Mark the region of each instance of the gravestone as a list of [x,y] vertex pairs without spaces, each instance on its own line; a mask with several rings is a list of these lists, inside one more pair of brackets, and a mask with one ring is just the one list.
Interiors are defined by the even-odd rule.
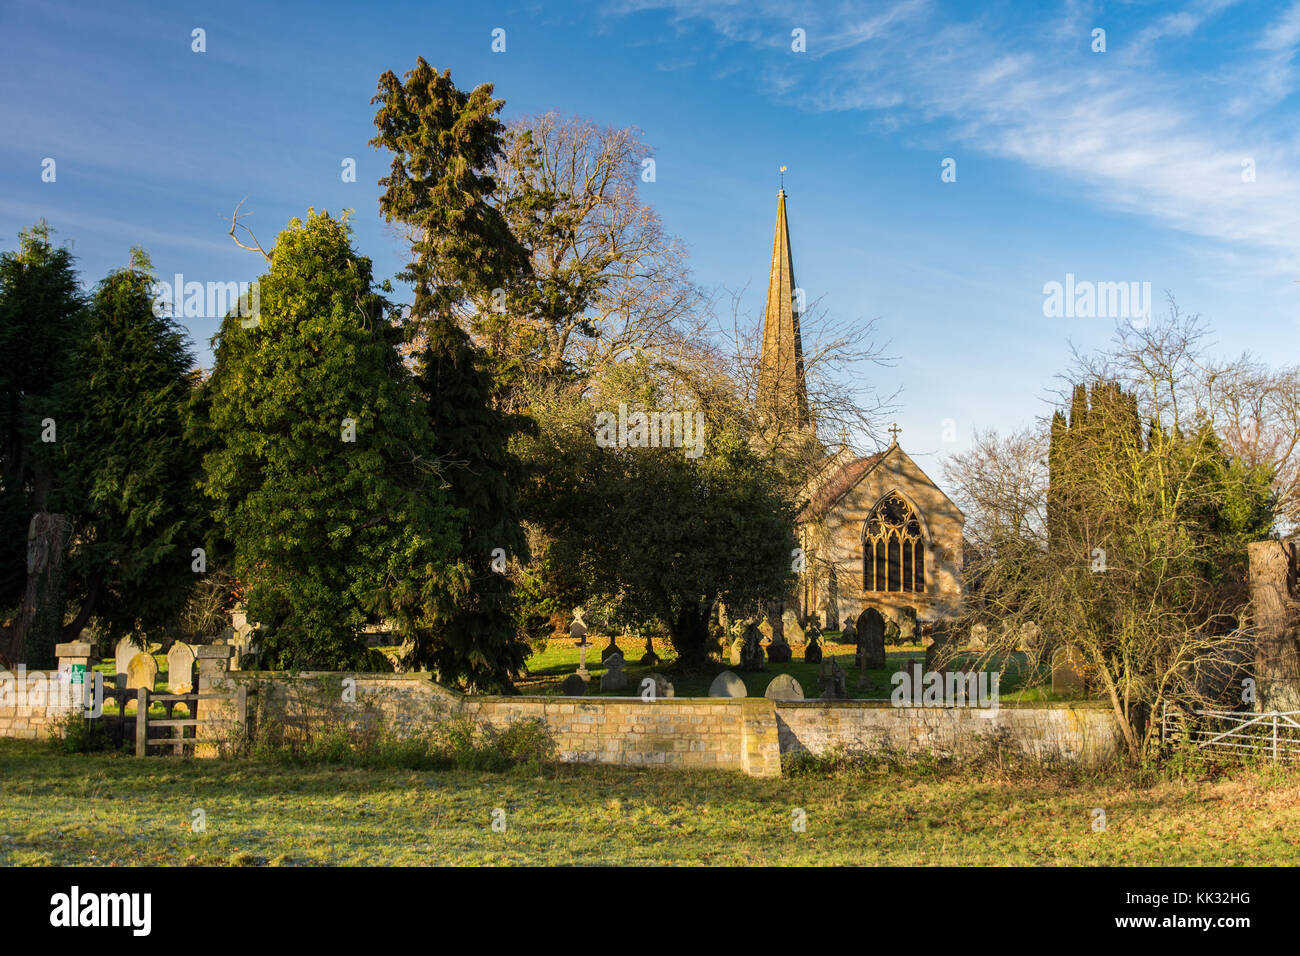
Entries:
[[971,627],[967,643],[970,648],[976,650],[984,650],[987,645],[987,636],[988,630],[985,624],[977,624]]
[[133,658],[143,650],[139,645],[134,643],[127,637],[120,639],[115,648],[115,674],[121,674],[124,678],[128,673],[128,666]]
[[652,638],[648,636],[645,642],[646,653],[640,659],[641,666],[655,666],[660,662],[660,658],[655,652],[653,648]]
[[903,606],[897,609],[898,644],[914,644],[919,634],[919,627],[916,608],[911,606]]
[[1024,649],[1031,652],[1037,651],[1041,648],[1042,639],[1041,630],[1035,622],[1031,621],[1021,625],[1020,632],[1019,642]]
[[795,678],[788,674],[781,674],[774,678],[766,688],[764,696],[769,699],[778,700],[804,700],[804,694],[801,686]]
[[848,644],[856,646],[858,639],[857,631],[852,619],[846,619],[841,630],[840,643]]
[[653,680],[655,685],[654,697],[658,699],[674,697],[674,686],[661,674],[656,673],[642,679],[643,685],[646,680]]
[[809,642],[805,648],[804,655],[804,659],[806,663],[815,664],[820,663],[823,658],[823,651],[819,641],[819,634],[811,634]]
[[899,626],[897,622],[886,617],[884,631],[884,643],[891,646],[899,646],[903,643]]
[[775,664],[784,663],[788,663],[792,657],[792,650],[789,644],[785,641],[783,636],[777,635],[766,649],[767,657],[770,662]]
[[760,642],[761,633],[758,627],[751,623],[746,629],[742,639],[743,641],[740,654],[739,667],[743,670],[761,671],[766,669],[765,652]]
[[833,658],[827,658],[820,664],[818,680],[820,693],[820,699],[830,700],[847,699],[846,675],[844,671]]
[[766,642],[773,641],[775,633],[771,623],[765,617],[760,619],[757,626],[760,633],[760,640]]
[[731,666],[736,667],[740,666],[744,656],[744,651],[746,640],[746,630],[736,637],[731,644],[729,651],[729,659]]
[[857,622],[858,643],[858,667],[865,669],[878,669],[886,666],[885,645],[885,618],[875,607],[868,607],[860,615]]
[[797,616],[792,608],[787,608],[782,616],[785,643],[792,645],[803,645],[807,640],[804,628],[800,624]]
[[563,693],[567,696],[584,696],[587,692],[587,682],[575,673],[568,676],[564,681],[562,685]]
[[586,637],[588,629],[582,618],[583,613],[581,609],[575,609],[574,614],[574,619],[571,623],[569,628],[570,636],[576,644],[580,645],[586,643]]
[[1084,692],[1085,684],[1082,655],[1072,646],[1061,646],[1053,653],[1051,661],[1052,671],[1052,693],[1075,694]]
[[604,692],[622,690],[628,687],[628,679],[623,669],[625,664],[622,653],[617,651],[604,660],[607,670],[600,680],[600,690]]
[[956,649],[956,642],[946,629],[936,628],[933,633],[933,639],[930,645],[926,647],[924,668],[926,672],[934,671],[942,673],[946,673],[949,669],[952,651]]
[[724,670],[716,676],[709,688],[708,696],[722,698],[736,698],[748,696],[747,688],[741,679],[734,673],[728,670]]
[[174,694],[187,694],[193,692],[193,669],[196,658],[193,648],[181,641],[175,641],[167,655],[168,681],[168,690]]
[[152,654],[137,651],[136,656],[131,659],[127,669],[127,690],[145,689],[151,692],[154,690],[157,677],[158,666]]
[[602,664],[607,664],[609,658],[616,654],[623,659],[623,653],[616,643],[614,638],[611,634],[608,646],[601,651],[601,660]]

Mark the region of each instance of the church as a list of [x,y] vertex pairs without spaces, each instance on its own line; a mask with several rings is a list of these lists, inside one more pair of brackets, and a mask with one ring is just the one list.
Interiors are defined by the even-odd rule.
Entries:
[[897,427],[890,429],[892,440],[886,449],[861,458],[842,440],[837,451],[828,449],[817,439],[815,414],[808,401],[800,326],[802,298],[795,282],[784,192],[778,191],[777,215],[759,364],[757,397],[760,414],[769,420],[790,423],[784,440],[801,440],[813,448],[796,529],[804,559],[794,600],[800,620],[813,620],[832,630],[871,607],[896,620],[901,607],[913,607],[920,622],[934,622],[955,614],[960,606],[964,514],[900,446]]

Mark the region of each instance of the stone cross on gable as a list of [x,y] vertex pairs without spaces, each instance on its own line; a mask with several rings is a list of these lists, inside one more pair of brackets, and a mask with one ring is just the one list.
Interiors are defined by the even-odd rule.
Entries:
[[895,422],[892,427],[888,430],[892,437],[894,444],[897,444],[897,436],[901,431],[901,427],[900,429]]

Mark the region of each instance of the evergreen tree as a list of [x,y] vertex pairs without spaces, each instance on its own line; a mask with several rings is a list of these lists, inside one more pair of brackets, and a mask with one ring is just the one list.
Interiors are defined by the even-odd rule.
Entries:
[[154,278],[147,254],[134,250],[131,267],[111,273],[96,289],[83,338],[75,355],[75,371],[60,388],[62,430],[57,445],[61,479],[53,497],[72,520],[75,534],[68,560],[69,596],[79,610],[64,630],[64,640],[76,639],[93,615],[110,640],[164,624],[179,609],[194,582],[202,512],[197,487],[201,467],[185,436],[187,409],[197,370],[183,330],[168,317],[154,312],[150,289]]
[[415,385],[397,350],[399,332],[386,318],[386,301],[372,289],[371,261],[354,253],[347,223],[312,211],[305,222],[294,219],[276,240],[269,273],[260,279],[260,315],[254,320],[228,315],[216,340],[216,363],[208,386],[206,426],[216,447],[204,457],[205,483],[222,533],[233,545],[235,576],[244,584],[249,618],[263,626],[262,639],[272,666],[357,667],[367,661],[362,626],[384,613],[411,622],[431,603],[444,567],[453,559],[459,517],[449,506],[430,452],[433,436]]
[[[0,618],[17,609],[15,633],[8,636],[16,646],[0,647],[0,656],[25,660],[31,666],[53,665],[53,644],[58,642],[63,609],[60,565],[66,540],[66,519],[47,513],[56,475],[53,453],[59,426],[55,388],[66,376],[85,321],[85,305],[69,250],[53,246],[50,228],[43,222],[20,234],[20,250],[0,255]],[[28,535],[33,526],[42,538],[37,547],[45,562],[28,581]]]
[[481,356],[460,327],[454,310],[470,300],[487,298],[528,267],[527,254],[489,199],[496,185],[490,173],[502,148],[501,101],[493,99],[490,84],[465,93],[421,58],[402,82],[391,70],[380,77],[374,144],[394,153],[390,175],[381,180],[380,209],[389,221],[400,221],[413,229],[412,259],[400,277],[413,284],[415,295],[408,330],[426,343],[419,360],[420,379],[450,500],[469,514],[460,537],[460,560],[445,570],[446,578],[422,613],[410,662],[431,667],[444,680],[462,680],[479,689],[510,689],[528,648],[516,635],[508,577],[492,571],[490,563],[497,548],[516,560],[525,558],[524,538],[509,481],[508,443],[519,422],[492,410],[491,378],[484,370]]

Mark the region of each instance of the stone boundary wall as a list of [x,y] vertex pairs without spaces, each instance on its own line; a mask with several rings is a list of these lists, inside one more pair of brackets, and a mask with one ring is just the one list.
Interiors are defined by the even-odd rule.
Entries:
[[910,755],[928,753],[944,756],[974,756],[997,744],[1032,758],[1077,761],[1094,767],[1116,759],[1123,747],[1122,735],[1108,704],[1087,702],[1065,704],[1047,702],[1003,704],[996,709],[964,708],[898,708],[885,701],[837,701],[809,700],[775,702],[781,752],[825,754],[838,748],[871,752],[892,752]]
[[[1122,746],[1119,730],[1107,705],[1091,703],[1004,704],[994,712],[970,708],[895,708],[887,701],[774,701],[763,698],[670,698],[648,701],[635,697],[465,696],[435,684],[427,675],[227,672],[212,680],[211,689],[230,691],[241,685],[258,694],[261,719],[291,724],[330,710],[332,717],[357,730],[384,724],[401,733],[415,733],[434,722],[459,716],[499,729],[519,720],[539,720],[551,731],[561,760],[635,766],[702,767],[743,771],[754,776],[779,776],[781,754],[804,752],[824,754],[836,749],[907,754],[976,755],[994,743],[1033,757],[1098,764],[1114,759]],[[341,692],[347,679],[354,681],[355,703],[343,704]]]
[[[52,706],[44,702],[24,702],[24,706],[17,706],[16,677],[8,690],[13,695],[12,702],[0,703],[0,737],[22,739],[44,739],[49,736],[54,723],[72,711],[72,707],[56,702]],[[25,672],[25,679],[38,678],[43,682],[56,677],[58,672],[40,670]]]

